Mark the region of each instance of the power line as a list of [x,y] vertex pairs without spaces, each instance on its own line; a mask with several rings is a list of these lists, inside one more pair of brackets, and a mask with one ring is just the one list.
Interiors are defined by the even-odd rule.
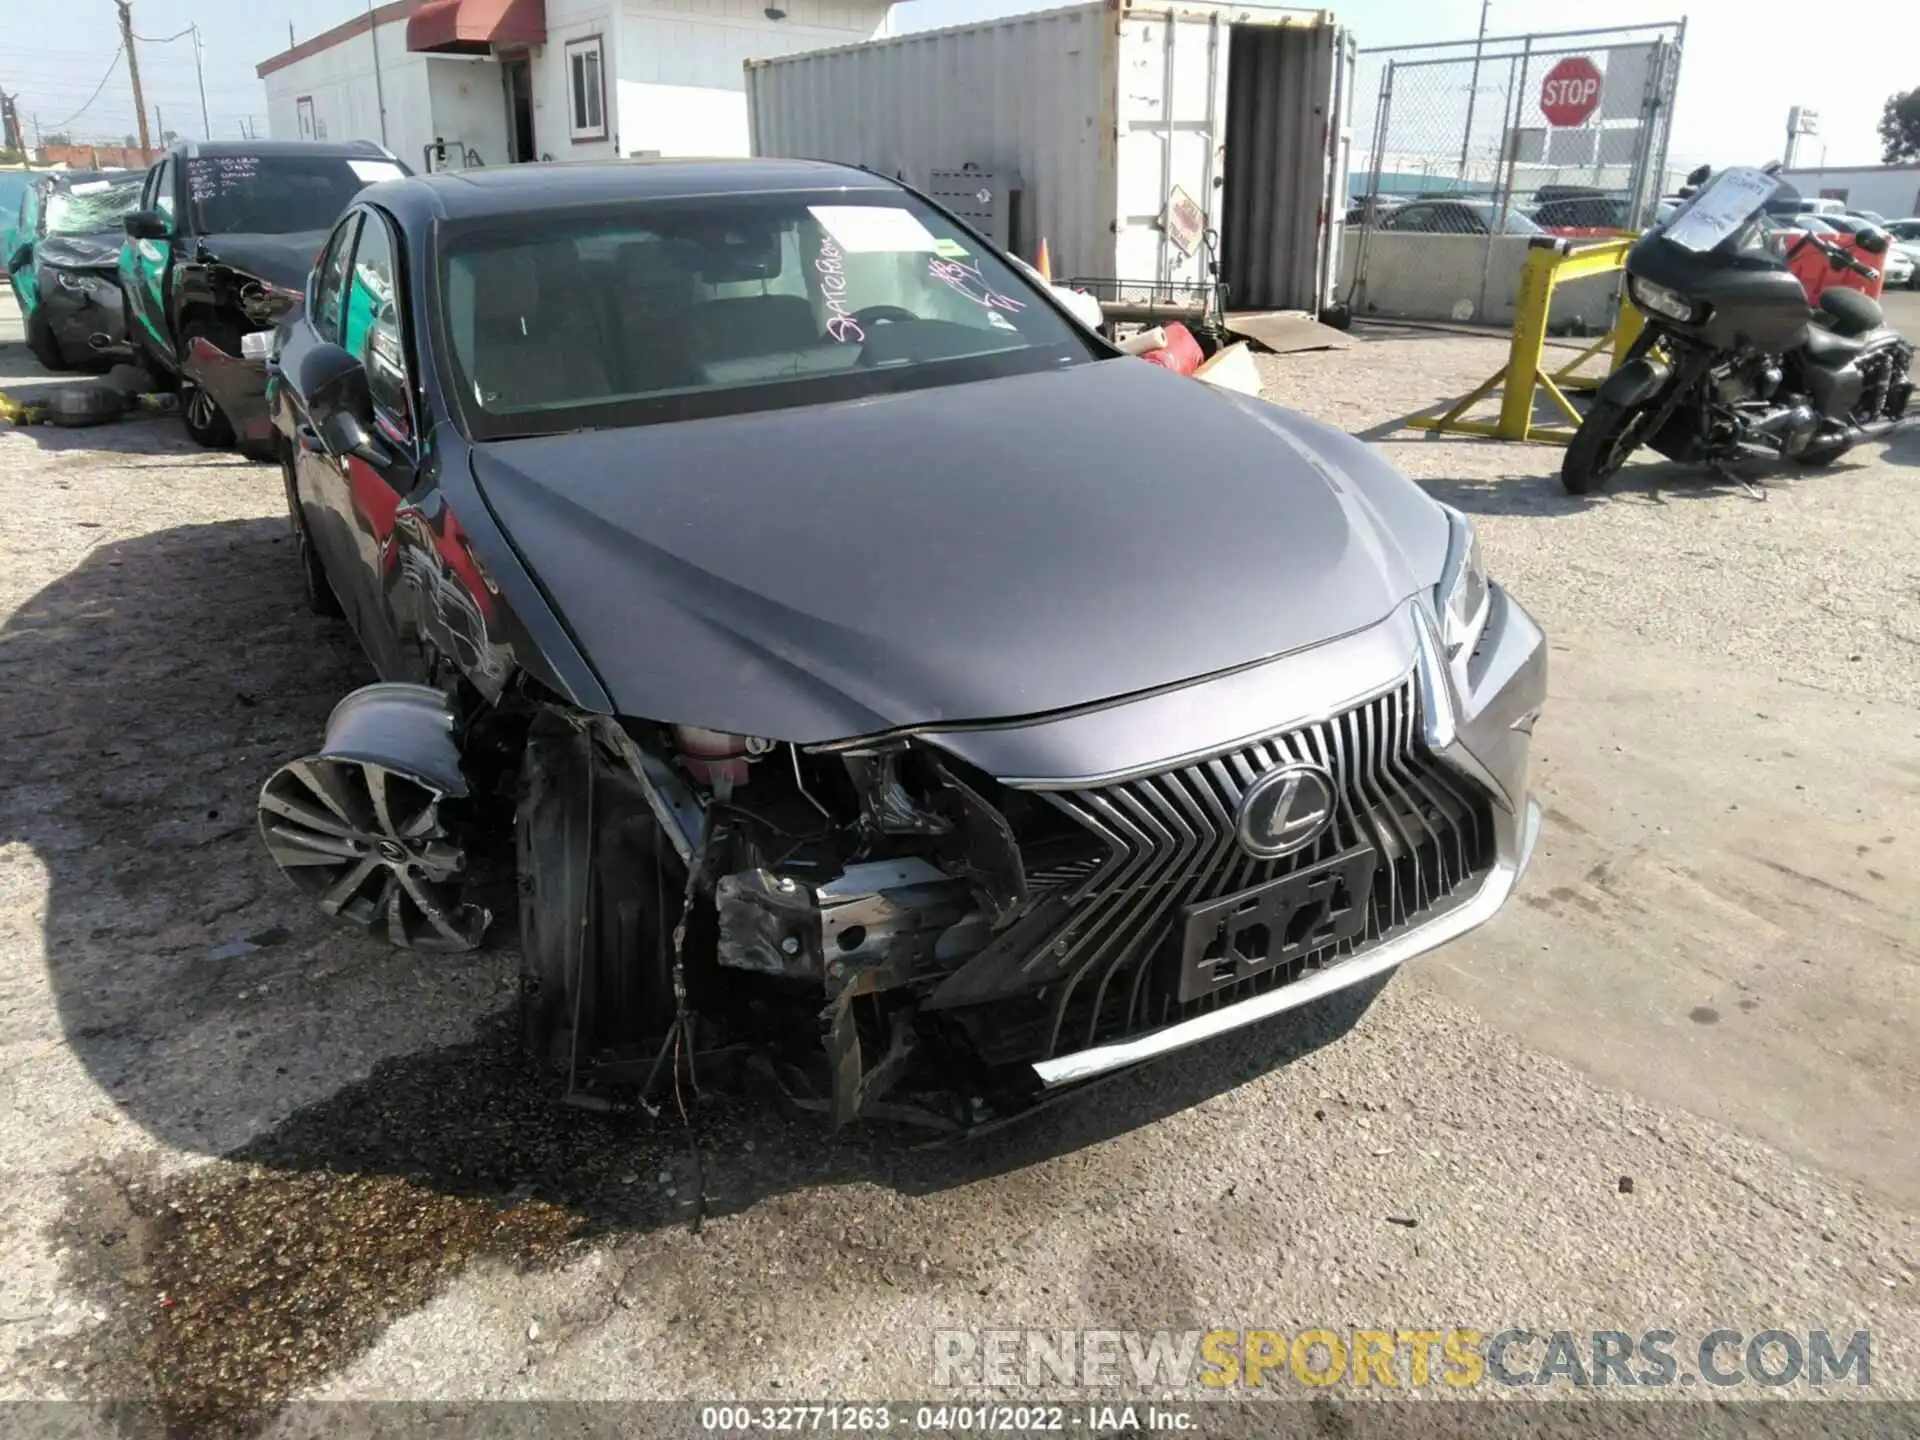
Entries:
[[86,103],[68,119],[52,127],[56,131],[64,129],[83,114],[97,100],[113,73],[123,52],[121,47],[117,47],[114,55],[110,61],[108,69]]

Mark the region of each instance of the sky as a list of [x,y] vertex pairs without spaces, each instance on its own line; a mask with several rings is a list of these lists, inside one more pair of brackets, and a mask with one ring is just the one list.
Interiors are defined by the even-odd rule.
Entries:
[[[1675,160],[1752,164],[1779,155],[1788,106],[1801,103],[1821,112],[1821,136],[1802,142],[1801,163],[1854,164],[1878,164],[1877,120],[1887,95],[1920,86],[1920,7],[1903,0],[1862,10],[1836,10],[1847,22],[1828,39],[1813,37],[1801,6],[1785,28],[1751,0],[1678,0],[1665,10],[1654,0],[1617,15],[1569,0],[1490,0],[1489,34],[1505,35],[1588,26],[1602,18],[1646,22],[1688,18],[1672,149]],[[252,67],[287,44],[289,21],[302,39],[365,10],[365,0],[133,0],[134,24],[149,115],[157,102],[166,128],[191,137],[203,133],[190,39],[151,44],[197,23],[203,39],[208,114],[215,134],[237,138],[243,122],[265,131],[265,95]],[[23,122],[37,118],[43,134],[63,127],[79,138],[114,141],[135,129],[124,61],[113,61],[120,39],[113,0],[4,0],[6,27],[0,42],[0,88],[18,95]],[[1479,22],[1480,0],[1348,0],[1330,7],[1364,47],[1472,37]],[[1020,0],[907,0],[895,9],[895,31],[931,28],[1050,7]]]

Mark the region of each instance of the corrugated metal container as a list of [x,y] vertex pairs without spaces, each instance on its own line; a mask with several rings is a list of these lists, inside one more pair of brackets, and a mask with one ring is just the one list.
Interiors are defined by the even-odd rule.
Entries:
[[[859,163],[924,189],[933,172],[969,166],[1019,177],[1023,187],[1012,230],[1014,249],[1030,257],[1045,238],[1056,275],[1144,281],[1203,281],[1212,249],[1235,308],[1319,309],[1331,302],[1346,197],[1353,44],[1327,12],[1260,10],[1205,4],[1173,6],[1110,1],[747,64],[746,83],[753,154]],[[1211,239],[1187,255],[1168,213],[1178,193],[1194,204]]]

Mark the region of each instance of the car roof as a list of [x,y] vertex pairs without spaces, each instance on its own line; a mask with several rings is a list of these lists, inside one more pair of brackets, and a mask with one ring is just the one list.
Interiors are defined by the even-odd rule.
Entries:
[[189,141],[175,146],[170,153],[187,158],[251,157],[264,159],[277,156],[356,157],[392,158],[390,153],[371,140],[321,141],[238,140],[234,141]]
[[100,181],[113,182],[142,179],[145,171],[123,170],[98,170],[53,172],[47,177],[56,188],[62,185],[70,186],[77,183],[91,183]]
[[873,172],[830,162],[761,159],[681,160],[632,159],[613,161],[529,164],[440,172],[381,182],[370,188],[365,197],[399,213],[416,210],[441,217],[459,219],[641,199],[668,199],[834,189],[898,190],[896,183]]

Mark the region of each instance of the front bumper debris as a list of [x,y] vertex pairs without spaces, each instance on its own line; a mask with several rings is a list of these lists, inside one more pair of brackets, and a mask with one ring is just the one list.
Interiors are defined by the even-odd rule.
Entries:
[[[973,760],[1049,757],[1058,771],[1002,781],[1001,801],[1055,808],[1080,835],[1081,851],[1022,849],[1015,866],[1023,905],[996,924],[978,877],[916,856],[857,864],[825,883],[765,868],[728,875],[717,884],[720,965],[819,987],[836,1119],[850,1119],[896,1082],[915,1046],[964,1055],[1030,1097],[1139,1063],[1363,984],[1487,921],[1505,902],[1532,858],[1541,812],[1527,790],[1528,746],[1547,689],[1545,640],[1531,618],[1496,585],[1486,626],[1469,654],[1445,660],[1426,601],[1413,601],[1374,629],[1274,664],[1272,675],[1231,675],[1173,694],[1012,730],[928,734],[919,740]],[[1334,818],[1308,849],[1268,859],[1241,847],[1238,815],[1255,779],[1291,761],[1322,768],[1336,794]],[[1169,706],[1212,733],[1211,744],[1168,761],[1179,730]],[[1221,743],[1217,720],[1262,715],[1250,738]],[[1090,776],[1072,773],[1077,757],[1114,756],[1124,768]]]
[[112,281],[92,276],[84,289],[71,289],[55,281],[44,282],[39,290],[41,307],[63,358],[70,361],[109,357],[126,352],[124,303],[120,290]]
[[240,449],[257,452],[269,448],[274,430],[267,398],[268,370],[266,362],[229,354],[200,335],[190,341],[180,367],[184,377],[205,389],[217,404],[233,428]]

